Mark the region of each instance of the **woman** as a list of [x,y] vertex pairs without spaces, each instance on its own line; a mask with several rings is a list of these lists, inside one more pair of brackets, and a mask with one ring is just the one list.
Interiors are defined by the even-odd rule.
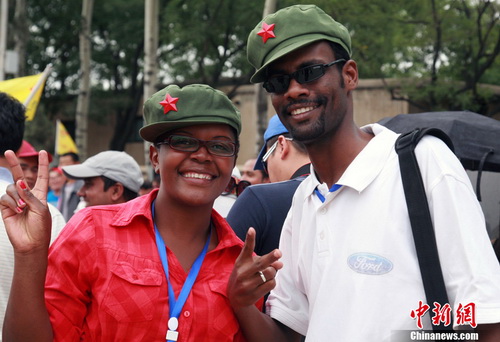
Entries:
[[[42,341],[74,341],[78,340],[103,341],[125,340],[146,341],[244,341],[243,335],[226,295],[227,282],[243,244],[220,215],[212,209],[214,200],[224,191],[235,165],[240,127],[240,113],[224,94],[205,85],[190,85],[183,88],[171,85],[153,95],[144,105],[145,126],[139,131],[142,137],[153,144],[150,148],[150,159],[154,170],[161,178],[160,188],[147,195],[120,205],[95,207],[82,210],[71,219],[58,239],[47,253],[49,224],[45,198],[47,185],[48,164],[45,151],[40,154],[41,176],[32,192],[27,188],[19,169],[12,167],[16,183],[0,201],[3,217],[16,254],[16,267],[4,331],[4,341],[14,337]],[[279,264],[254,274],[257,282],[266,279],[263,286],[272,287]],[[13,166],[16,159],[7,152],[6,156]],[[47,273],[44,287],[45,268]]]

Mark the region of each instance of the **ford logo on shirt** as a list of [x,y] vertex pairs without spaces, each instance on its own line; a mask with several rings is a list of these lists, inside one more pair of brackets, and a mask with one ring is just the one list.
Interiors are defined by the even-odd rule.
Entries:
[[369,253],[356,253],[349,256],[347,261],[350,268],[355,271],[359,273],[371,275],[381,275],[389,272],[392,270],[393,266],[392,262],[385,258],[381,256]]

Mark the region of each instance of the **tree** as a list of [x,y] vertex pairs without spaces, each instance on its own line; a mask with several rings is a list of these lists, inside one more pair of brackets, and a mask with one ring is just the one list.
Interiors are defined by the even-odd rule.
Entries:
[[76,128],[76,143],[82,159],[85,160],[87,156],[87,138],[88,116],[90,100],[90,81],[91,47],[91,28],[94,0],[83,0],[82,7],[81,26],[79,38],[80,66],[80,78],[79,91],[76,109],[76,120],[77,124]]

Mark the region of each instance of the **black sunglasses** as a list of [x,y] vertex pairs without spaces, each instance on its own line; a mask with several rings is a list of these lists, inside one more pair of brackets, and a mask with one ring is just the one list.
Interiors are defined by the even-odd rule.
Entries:
[[192,137],[180,135],[170,135],[163,141],[155,143],[158,145],[165,144],[170,146],[174,150],[182,152],[195,152],[204,146],[210,154],[221,157],[229,157],[233,156],[237,153],[238,149],[237,145],[234,142],[221,140],[212,140],[206,141],[202,140]]
[[291,79],[295,79],[298,83],[302,84],[306,83],[311,82],[320,78],[325,74],[327,68],[333,65],[338,63],[345,62],[345,59],[339,59],[330,63],[324,64],[318,64],[305,67],[298,70],[290,74],[278,75],[271,77],[263,83],[263,87],[267,92],[272,93],[281,94],[286,92],[289,86]]
[[234,192],[237,196],[241,195],[246,188],[252,184],[249,181],[241,180],[238,183],[234,177],[231,177],[231,178],[226,188],[222,194],[226,195],[230,194]]

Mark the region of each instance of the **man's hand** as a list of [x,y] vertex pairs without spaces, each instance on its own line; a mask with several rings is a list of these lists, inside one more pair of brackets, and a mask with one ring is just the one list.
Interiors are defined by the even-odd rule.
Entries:
[[37,181],[33,189],[30,190],[24,178],[24,175],[18,160],[14,152],[9,150],[5,152],[5,157],[9,164],[15,183],[8,186],[7,191],[0,199],[0,211],[5,224],[6,231],[13,246],[15,253],[26,254],[41,249],[47,249],[50,243],[51,227],[51,216],[46,202],[48,187],[48,173],[49,165],[47,151],[39,151],[39,165]]
[[282,268],[284,264],[280,261],[281,253],[279,250],[275,250],[263,256],[255,256],[253,252],[255,245],[255,237],[256,233],[254,229],[250,228],[247,233],[244,246],[239,256],[236,260],[235,265],[229,280],[227,289],[228,295],[231,305],[235,310],[253,305],[261,298],[273,289],[276,285],[275,277],[278,270]]

